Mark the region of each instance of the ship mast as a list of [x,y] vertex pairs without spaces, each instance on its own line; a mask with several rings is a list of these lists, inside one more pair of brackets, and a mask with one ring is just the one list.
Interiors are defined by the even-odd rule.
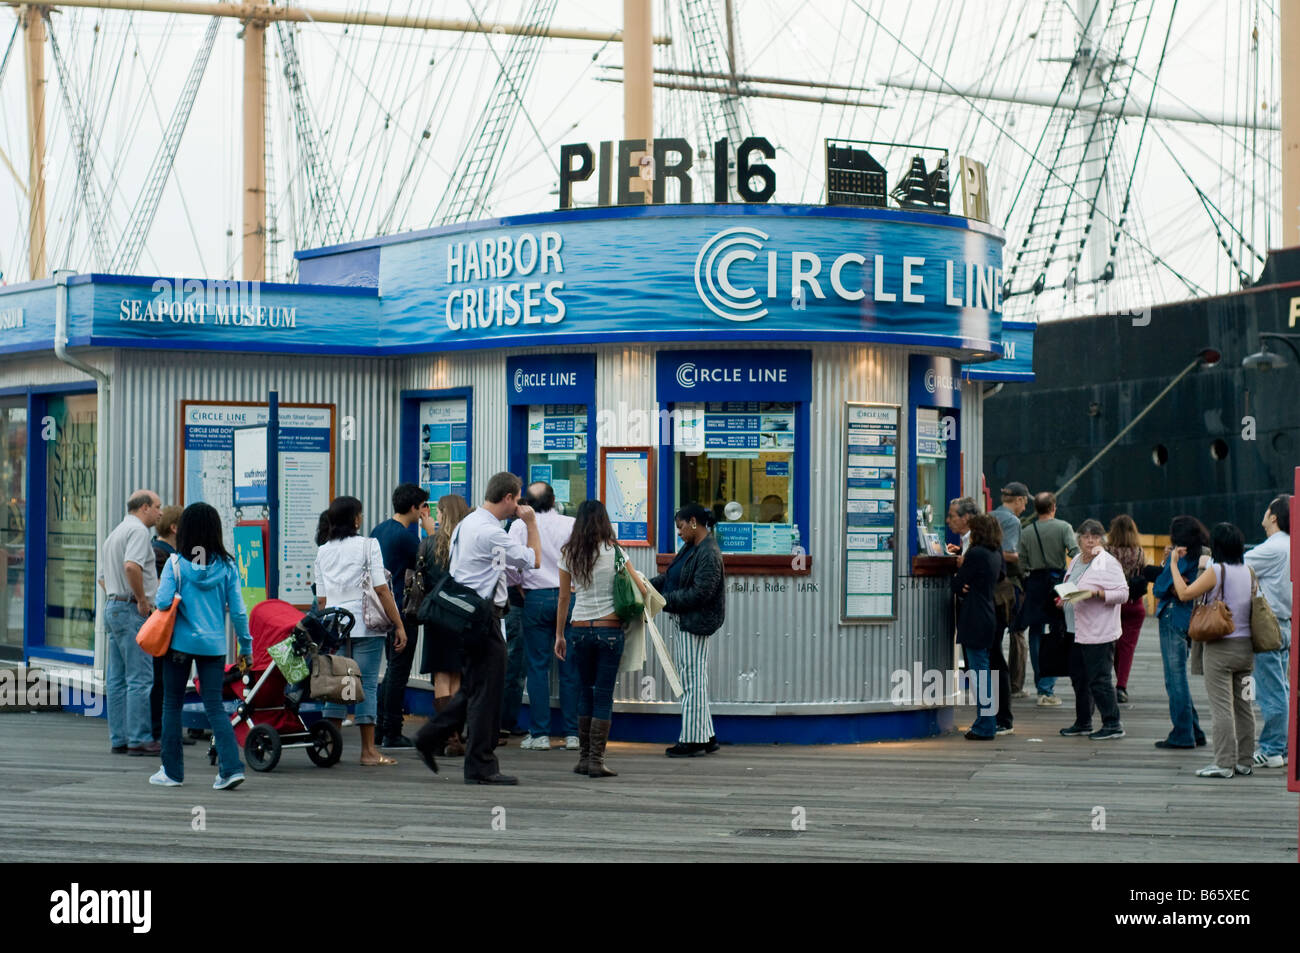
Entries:
[[1281,81],[1282,199],[1283,247],[1300,246],[1300,0],[1279,0]]
[[[29,261],[32,280],[48,275],[46,252],[44,70],[45,19],[53,7],[69,7],[226,17],[242,20],[244,45],[243,88],[243,174],[242,275],[245,280],[265,279],[266,220],[265,113],[265,34],[268,23],[282,21],[389,27],[469,33],[517,35],[533,29],[527,24],[506,24],[358,11],[319,10],[245,2],[188,2],[184,0],[62,0],[55,5],[34,0],[7,0],[20,10],[26,34],[29,185]],[[650,0],[625,0],[626,38],[624,33],[570,28],[550,28],[538,34],[549,38],[624,43],[629,79],[635,75],[635,95],[625,95],[627,137],[649,139],[653,134],[653,45],[671,43],[669,37],[652,35]]]

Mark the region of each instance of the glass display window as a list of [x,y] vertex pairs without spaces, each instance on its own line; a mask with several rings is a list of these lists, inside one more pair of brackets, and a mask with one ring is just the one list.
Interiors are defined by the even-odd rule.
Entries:
[[54,424],[54,439],[46,441],[46,487],[45,646],[93,652],[94,637],[96,558],[96,455],[97,395],[92,393],[53,395],[46,402],[46,412]]
[[558,510],[572,516],[580,502],[588,498],[589,489],[588,470],[588,406],[583,404],[542,404],[527,406],[527,436],[526,469],[527,482],[546,482],[553,488]]
[[24,594],[26,571],[27,454],[28,450],[27,401],[25,396],[0,399],[0,490],[3,494],[4,512],[0,517],[0,654],[18,658],[22,650],[24,621]]
[[761,555],[790,554],[801,542],[793,511],[796,490],[796,449],[797,405],[793,402],[686,402],[674,406],[677,439],[674,448],[674,511],[687,503],[697,502],[712,510],[717,519],[716,536],[722,552]]

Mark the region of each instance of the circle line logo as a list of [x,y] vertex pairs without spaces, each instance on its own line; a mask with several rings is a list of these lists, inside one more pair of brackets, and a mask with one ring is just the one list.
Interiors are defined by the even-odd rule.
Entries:
[[936,392],[936,374],[935,369],[931,368],[926,370],[924,377],[924,386],[927,392],[932,394]]
[[694,388],[696,381],[696,365],[692,362],[684,362],[677,368],[676,375],[677,383],[684,388]]
[[753,287],[738,288],[730,281],[729,270],[734,262],[740,260],[753,262],[769,235],[755,228],[738,226],[718,232],[704,243],[697,257],[694,271],[695,283],[701,302],[714,313],[727,320],[737,322],[750,322],[766,316],[769,312]]
[[522,393],[524,376],[522,368],[517,368],[514,374],[513,385],[516,393]]

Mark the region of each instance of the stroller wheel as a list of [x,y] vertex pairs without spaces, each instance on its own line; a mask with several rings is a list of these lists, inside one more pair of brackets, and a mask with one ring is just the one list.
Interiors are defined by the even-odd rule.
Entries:
[[255,725],[248,734],[244,746],[245,757],[249,765],[254,771],[265,772],[272,770],[279,761],[281,753],[281,742],[278,732],[266,725]]
[[208,750],[207,754],[210,765],[215,766],[218,760],[218,753],[215,744],[211,744]]
[[330,767],[339,761],[342,753],[342,738],[340,730],[323,717],[313,724],[310,730],[311,747],[307,749],[308,756],[318,767]]

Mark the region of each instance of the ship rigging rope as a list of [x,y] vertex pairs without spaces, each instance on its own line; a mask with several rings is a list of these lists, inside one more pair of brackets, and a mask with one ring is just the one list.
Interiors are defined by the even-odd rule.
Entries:
[[[1137,246],[1152,256],[1153,260],[1176,277],[1195,294],[1204,294],[1208,293],[1199,284],[1184,275],[1131,232],[1126,230],[1122,230]],[[951,89],[989,122],[995,126],[1001,127],[976,101],[961,93],[943,76],[935,72],[936,77]],[[862,6],[861,0],[850,0],[857,6],[883,30],[887,32],[895,42],[920,62],[918,55],[879,20]],[[1036,164],[1047,169],[1049,176],[1054,175],[1051,169],[1029,149],[1008,133],[1008,138],[1017,148],[1026,155],[1031,164]],[[1103,216],[1112,225],[1116,224],[1107,217]]]

